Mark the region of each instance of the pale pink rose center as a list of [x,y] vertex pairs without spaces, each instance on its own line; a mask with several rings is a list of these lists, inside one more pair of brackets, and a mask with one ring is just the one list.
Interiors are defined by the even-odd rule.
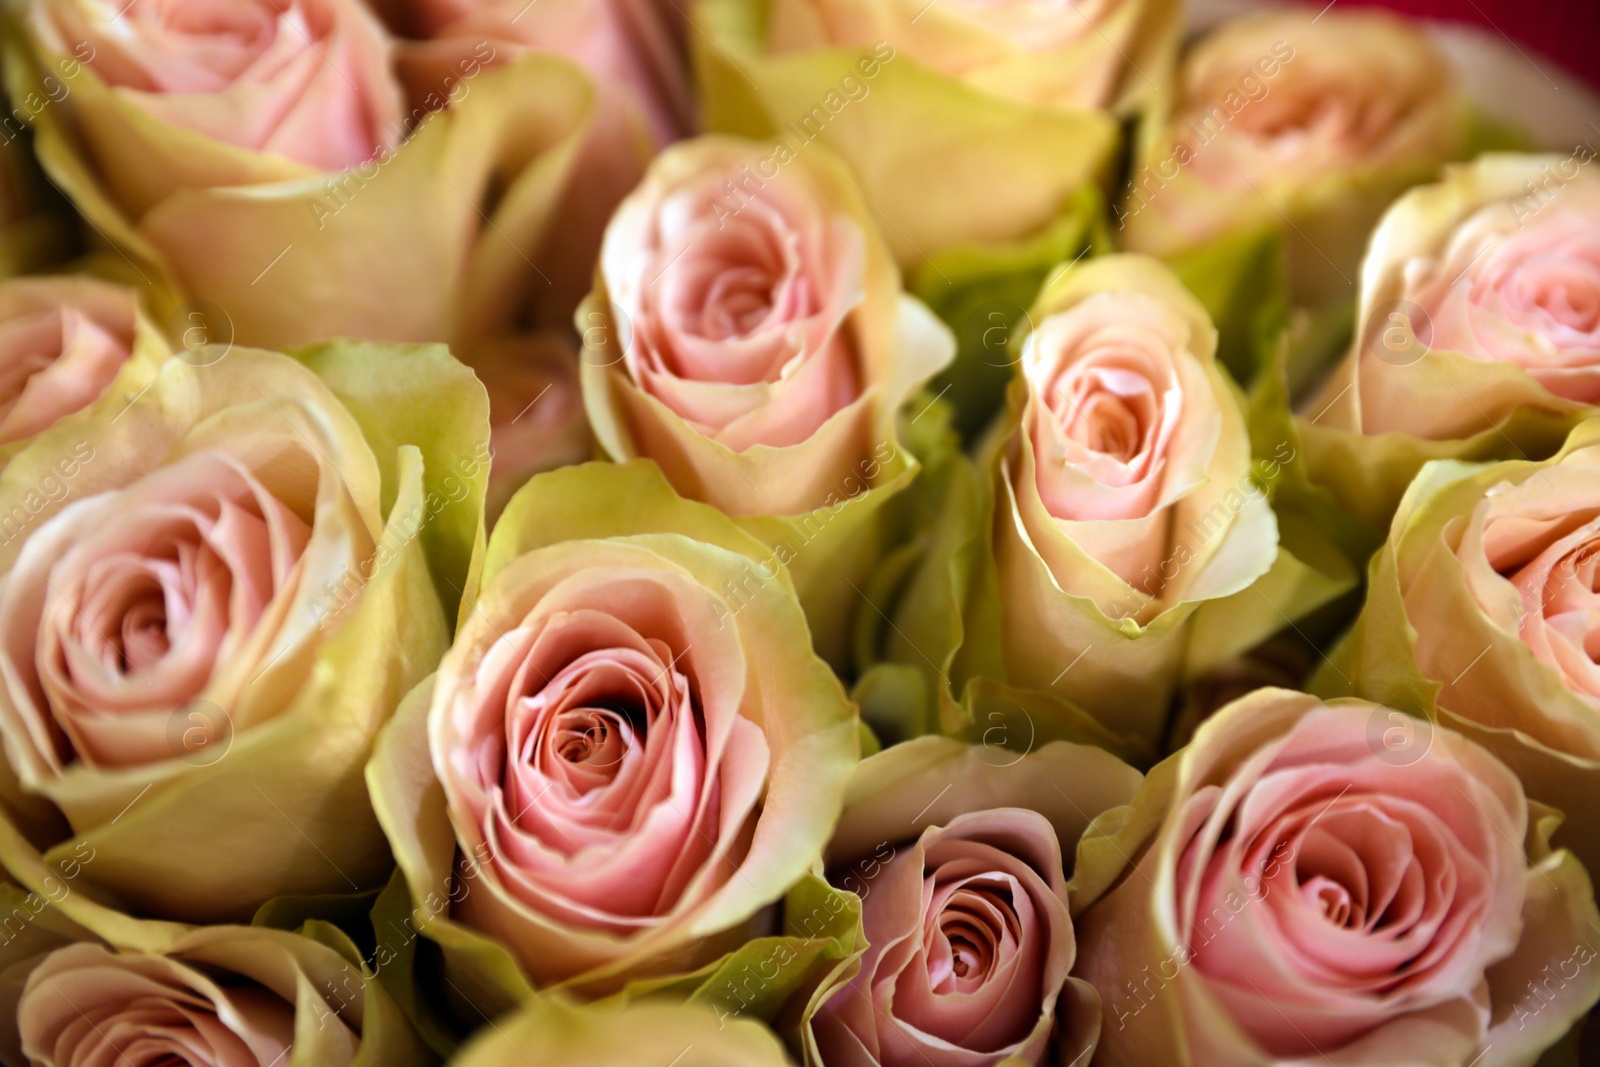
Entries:
[[281,588],[290,583],[311,535],[307,522],[276,498],[236,461],[217,453],[199,453],[159,474],[146,497],[129,490],[127,504],[70,547],[50,567],[38,632],[36,662],[41,690],[70,755],[95,765],[117,766],[147,762],[169,756],[162,737],[129,733],[118,717],[170,711],[202,697],[211,683],[252,641]]

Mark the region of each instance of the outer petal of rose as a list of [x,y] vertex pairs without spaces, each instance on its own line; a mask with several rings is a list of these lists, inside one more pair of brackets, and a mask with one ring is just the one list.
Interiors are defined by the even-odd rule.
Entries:
[[578,376],[578,357],[569,339],[554,333],[514,337],[491,344],[475,354],[474,368],[490,397],[491,444],[494,454],[487,512],[492,524],[514,494],[533,475],[590,459],[595,447],[584,410]]
[[845,809],[825,854],[829,866],[848,862],[870,853],[879,842],[910,840],[930,826],[944,825],[961,813],[1003,807],[1020,807],[1040,812],[1053,824],[1066,856],[1094,818],[1131,799],[1143,777],[1131,767],[1101,749],[1064,742],[1051,742],[1028,754],[971,745],[948,738],[928,736],[897,744],[862,761],[853,772],[845,799]]
[[[760,34],[743,3],[720,0],[695,8],[698,33],[692,36],[707,112],[706,128],[803,146],[812,138],[795,132],[816,107],[823,118],[820,140],[848,164],[864,197],[885,220],[884,230],[898,260],[908,266],[955,243],[1018,238],[1045,227],[1074,190],[1098,177],[1118,140],[1114,124],[1105,113],[1048,109],[1010,103],[936,73],[887,47],[877,57],[877,73],[868,79],[859,64],[873,58],[869,50],[830,49],[764,56]],[[838,87],[840,74],[861,73],[869,93],[857,100],[845,100]],[[1007,174],[1007,196],[985,195],[995,173]],[[844,105],[833,109],[823,103],[831,94]],[[930,172],[942,175],[939,183],[924,180]],[[951,154],[950,144],[962,144],[962,152]]]
[[[342,473],[354,511],[341,521],[364,527],[362,541],[389,544],[352,609],[320,643],[308,682],[286,690],[282,666],[271,665],[234,711],[240,716],[226,755],[200,767],[174,759],[113,778],[71,769],[39,786],[68,812],[80,836],[73,838],[58,825],[42,839],[58,842],[43,853],[9,830],[0,841],[0,861],[25,885],[37,889],[49,868],[83,845],[95,849],[96,861],[82,888],[59,905],[70,916],[99,907],[100,885],[147,913],[213,918],[247,915],[258,902],[282,893],[340,890],[381,880],[388,852],[370,812],[361,775],[372,737],[407,689],[447,643],[447,620],[429,565],[431,556],[442,584],[466,581],[482,531],[474,508],[488,472],[451,471],[450,464],[471,453],[449,427],[487,418],[480,386],[441,349],[376,348],[394,372],[374,380],[368,354],[335,346],[306,354],[323,379],[286,357],[237,348],[203,369],[171,359],[138,403],[90,423],[57,426],[18,456],[0,479],[0,490],[31,487],[39,472],[83,436],[102,462],[85,464],[81,475],[84,495],[120,486],[182,444],[204,447],[205,432],[224,440],[247,439],[262,426],[310,434]],[[284,624],[297,629],[316,625],[310,590]],[[446,503],[418,537],[415,529],[430,494]],[[377,510],[381,485],[395,493],[387,519]],[[258,783],[291,782],[298,788],[265,793]],[[272,701],[291,702],[267,721],[258,721]],[[8,568],[19,548],[12,543],[0,557]],[[219,412],[196,437],[190,427]],[[8,763],[6,795],[18,789]],[[8,730],[16,712],[6,701]]]
[[615,1006],[570,1007],[558,1000],[539,997],[471,1042],[451,1061],[461,1067],[516,1067],[530,1061],[545,1067],[630,1067],[659,1053],[665,1062],[691,1048],[695,1063],[711,1067],[785,1067],[789,1062],[776,1035],[758,1022],[728,1017],[701,1005],[647,1003],[620,1009]]
[[[1304,408],[1313,418],[1296,420],[1311,478],[1330,492],[1339,505],[1378,530],[1386,526],[1411,478],[1429,460],[1540,457],[1555,452],[1566,432],[1594,409],[1550,395],[1521,365],[1473,360],[1458,352],[1424,348],[1413,339],[1418,308],[1400,301],[1407,260],[1434,255],[1455,225],[1487,203],[1526,196],[1526,182],[1539,179],[1564,157],[1490,154],[1470,164],[1448,168],[1439,183],[1414,189],[1393,204],[1373,234],[1361,270],[1360,308],[1353,346],[1331,381]],[[1378,407],[1378,394],[1398,398]],[[1593,182],[1592,176],[1580,173],[1575,180]]]
[[[121,105],[85,66],[67,80],[85,127],[101,129],[107,143],[137,143],[129,162],[113,170],[123,182],[158,173],[172,177],[168,185],[114,188],[54,110],[39,112],[36,145],[43,167],[110,242],[175,291],[171,306],[187,295],[224,307],[239,342],[274,346],[303,344],[341,335],[405,341],[449,341],[465,348],[506,330],[517,311],[548,289],[532,259],[551,221],[592,115],[595,98],[584,76],[564,60],[530,55],[508,66],[474,75],[470,91],[449,111],[430,114],[401,148],[359,168],[327,176],[264,154],[246,152],[158,122]],[[21,57],[6,66],[15,90],[38,91],[32,62]],[[490,204],[490,188],[504,184],[496,201]]]
[[[120,949],[160,964],[169,955],[189,966],[213,966],[252,978],[293,1005],[300,1020],[295,1036],[295,1063],[308,1055],[317,1063],[352,1064],[351,1030],[359,1033],[362,1061],[421,1067],[433,1061],[382,984],[359,971],[360,952],[347,936],[329,924],[312,921],[296,932],[260,927],[224,926],[197,928],[136,921],[108,910],[88,928],[72,926],[46,907],[0,954],[0,1005],[8,1022],[0,1032],[0,1055],[19,1058],[15,1008],[25,980],[45,959],[45,953],[57,948],[87,949],[104,936]],[[27,908],[27,898],[13,886],[0,887],[0,903],[10,915],[15,908]]]

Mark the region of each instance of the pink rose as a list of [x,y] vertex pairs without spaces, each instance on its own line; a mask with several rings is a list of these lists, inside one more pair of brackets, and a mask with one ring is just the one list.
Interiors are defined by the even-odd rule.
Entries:
[[[760,545],[720,513],[677,499],[653,466],[587,464],[537,476],[517,495],[495,526],[483,588],[430,686],[421,688],[390,729],[368,774],[374,801],[411,885],[423,930],[451,950],[469,937],[488,936],[506,947],[534,987],[560,983],[584,991],[611,991],[636,978],[688,972],[727,953],[763,926],[763,914],[816,860],[835,820],[857,745],[855,713],[831,671],[811,653],[804,617],[785,580],[749,587]],[[444,827],[446,811],[454,834],[449,852],[428,827]],[[418,772],[426,764],[440,785],[418,790]],[[474,974],[481,953],[450,963]],[[505,985],[504,971],[481,980]]]
[[1091,986],[1070,977],[1076,953],[1067,882],[1077,841],[1092,817],[1132,797],[1140,779],[1136,771],[1101,750],[1062,743],[1051,743],[1027,755],[926,736],[885,750],[858,766],[828,858],[833,883],[860,897],[866,950],[854,974],[823,992],[801,1035],[812,1062],[832,1067],[972,1067],[1086,1063],[1100,1027],[1100,999]]
[[130,290],[85,278],[23,278],[0,283],[0,447],[33,436],[63,418],[87,407],[107,389],[133,351],[138,313],[137,296]]
[[[379,23],[357,0],[185,0],[158,4],[126,4],[116,0],[45,0],[32,6],[33,24],[48,48],[80,57],[119,98],[163,122],[250,150],[271,153],[321,170],[342,171],[393,147],[404,135],[398,96],[389,68],[389,43]],[[93,126],[87,132],[94,141],[112,131]]]
[[897,272],[842,170],[814,153],[786,158],[759,144],[706,137],[674,148],[659,157],[646,181],[621,207],[607,231],[594,310],[586,321],[585,394],[599,438],[615,456],[643,455],[658,462],[679,491],[738,515],[791,515],[815,510],[871,450],[872,434],[893,434],[893,418],[906,394],[950,357],[950,337],[923,306],[900,293]]
[[[1202,307],[1164,266],[1142,256],[1099,257],[1059,272],[1047,282],[1029,316],[1010,399],[1010,431],[998,453],[993,537],[1001,649],[1008,682],[1027,689],[1053,692],[1088,710],[1117,732],[1157,738],[1181,672],[1204,669],[1187,645],[1198,612],[1209,603],[1243,591],[1274,566],[1278,553],[1277,526],[1265,493],[1254,480],[1250,443],[1235,387],[1215,359],[1215,330]],[[1284,618],[1264,600],[1237,616],[1212,654],[1227,643],[1240,652],[1282,627]]]
[[[1134,802],[1090,831],[1080,849],[1079,876],[1085,883],[1078,972],[1107,998],[1107,1020],[1096,1062],[1114,1066],[1152,1063],[1267,1064],[1327,1058],[1329,1063],[1528,1064],[1600,996],[1591,930],[1597,916],[1589,880],[1574,856],[1547,850],[1549,823],[1532,818],[1518,778],[1488,753],[1451,731],[1417,722],[1411,749],[1386,743],[1404,715],[1364,702],[1321,703],[1307,695],[1267,688],[1235,703],[1201,726],[1190,746],[1154,770]],[[1106,863],[1086,876],[1082,858],[1092,855]]]

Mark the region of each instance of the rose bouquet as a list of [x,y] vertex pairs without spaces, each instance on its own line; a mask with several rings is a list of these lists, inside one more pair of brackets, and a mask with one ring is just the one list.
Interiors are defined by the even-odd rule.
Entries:
[[1308,1067],[1572,1067],[1600,1061],[1600,368],[1600,96],[1511,39],[1352,4],[972,0],[8,0],[0,15],[0,752],[0,1063],[10,1067]]

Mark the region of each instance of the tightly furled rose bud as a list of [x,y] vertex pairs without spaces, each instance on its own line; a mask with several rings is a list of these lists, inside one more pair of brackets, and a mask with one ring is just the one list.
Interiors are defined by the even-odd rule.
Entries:
[[131,359],[135,362],[123,382],[136,393],[167,354],[167,346],[140,313],[137,295],[131,290],[87,277],[17,278],[0,283],[0,449],[16,445],[66,417],[90,407],[109,391]]
[[[1021,373],[1011,387],[1011,430],[998,451],[993,535],[1001,651],[1008,682],[1066,697],[1121,733],[1158,739],[1179,672],[1203,670],[1191,643],[1203,605],[1226,611],[1227,597],[1246,591],[1279,560],[1277,524],[1263,489],[1255,482],[1249,441],[1235,388],[1215,360],[1215,331],[1200,305],[1160,263],[1137,256],[1111,256],[1064,269],[1047,283],[1029,317],[1033,327],[1021,344]],[[1283,625],[1266,598],[1250,592],[1224,641],[1240,652]]]
[[855,973],[817,991],[801,1036],[810,1061],[832,1067],[940,1067],[1087,1062],[1100,1027],[1100,998],[1088,984],[1069,977],[1076,951],[1067,890],[1075,844],[1093,817],[1133,797],[1139,773],[1101,750],[1057,742],[1026,755],[926,736],[895,746],[861,762],[852,780],[844,813],[826,855],[832,882],[860,897],[866,950]]
[[[0,862],[24,882],[84,842],[97,854],[84,897],[113,898],[134,913],[192,920],[245,916],[273,895],[354,890],[381,880],[390,860],[362,787],[362,769],[376,730],[447,643],[448,619],[434,582],[461,582],[481,518],[475,510],[488,472],[482,388],[442,350],[335,345],[295,358],[236,347],[196,364],[169,358],[139,394],[61,423],[32,440],[0,474],[0,513],[29,512],[20,534],[0,543],[0,732],[5,743],[8,815],[44,855],[17,837],[0,841]],[[77,461],[68,492],[34,500],[67,457]],[[452,469],[471,443],[483,450],[472,469]],[[373,378],[373,360],[386,361],[395,377]]]
[[1366,237],[1384,208],[1406,187],[1428,179],[1467,148],[1468,114],[1451,65],[1424,31],[1384,12],[1332,9],[1309,21],[1299,10],[1263,13],[1229,21],[1200,39],[1184,57],[1180,71],[1180,96],[1165,126],[1145,139],[1117,215],[1130,250],[1168,256],[1233,230],[1257,226],[1281,227],[1289,244],[1291,283],[1297,303],[1315,305],[1351,297]]
[[582,374],[586,402],[598,442],[617,460],[643,456],[656,462],[679,493],[740,518],[790,567],[823,644],[842,643],[841,612],[858,598],[846,582],[861,584],[873,561],[882,504],[911,480],[916,463],[900,446],[896,419],[909,394],[949,362],[954,340],[924,305],[901,291],[899,275],[848,174],[816,148],[800,155],[726,138],[704,138],[672,147],[655,161],[646,182],[625,201],[607,231],[596,291],[580,317],[586,344]]
[[1563,810],[1569,817],[1555,837],[1591,865],[1600,865],[1600,837],[1594,816],[1600,780],[1600,671],[1594,659],[1594,599],[1600,584],[1593,567],[1600,544],[1600,421],[1588,420],[1576,428],[1563,451],[1547,462],[1512,461],[1474,466],[1436,462],[1423,468],[1395,515],[1388,547],[1375,558],[1367,602],[1356,629],[1315,682],[1321,691],[1346,693],[1437,713],[1519,771],[1532,797]]
[[14,934],[4,947],[9,978],[0,1002],[13,1022],[0,1037],[0,1056],[40,1067],[91,1067],[102,1064],[180,1064],[192,1067],[270,1067],[292,1062],[344,1067],[358,1062],[420,1066],[433,1061],[381,984],[357,967],[355,946],[331,925],[313,921],[298,933],[258,927],[163,928],[153,923],[121,928],[150,943],[143,948],[109,948],[85,931],[65,927],[53,916]]
[[531,1062],[543,1067],[633,1067],[659,1059],[662,1065],[682,1063],[682,1067],[787,1067],[789,1062],[777,1037],[759,1023],[744,1019],[725,1020],[703,1006],[650,1000],[627,1006],[569,1006],[559,1001],[540,998],[484,1030],[451,1061],[459,1067],[526,1067]]
[[1449,170],[1440,183],[1411,191],[1392,206],[1373,235],[1361,277],[1361,307],[1355,342],[1341,367],[1305,409],[1322,414],[1301,426],[1313,480],[1328,487],[1342,506],[1376,527],[1386,525],[1411,477],[1430,459],[1542,458],[1559,447],[1562,436],[1600,400],[1600,180],[1593,171],[1594,152],[1583,146],[1572,156],[1487,155]]
[[[854,710],[826,665],[809,653],[805,619],[781,575],[740,601],[732,592],[761,548],[721,514],[677,499],[650,465],[591,464],[538,476],[515,498],[494,529],[481,595],[431,684],[420,687],[385,737],[369,775],[377,806],[422,913],[422,931],[450,949],[481,934],[504,944],[533,985],[565,984],[584,991],[615,990],[635,978],[689,972],[744,942],[762,922],[760,914],[808,870],[833,824],[857,746]],[[451,840],[418,831],[410,812],[424,765],[439,782],[421,798],[429,819],[449,817]],[[501,986],[487,995],[517,997]]]
[[1095,1062],[1115,1066],[1157,1063],[1267,1065],[1306,1060],[1434,1065],[1531,1063],[1600,997],[1600,970],[1592,966],[1596,911],[1589,879],[1573,855],[1548,850],[1549,813],[1530,810],[1517,777],[1480,747],[1441,727],[1426,731],[1426,743],[1400,752],[1384,744],[1395,711],[1356,700],[1324,705],[1305,694],[1266,688],[1231,705],[1201,726],[1190,746],[1153,770],[1131,805],[1108,815],[1085,836],[1079,851],[1080,959],[1077,973],[1106,997],[1106,1023]]
[[914,0],[776,0],[770,19],[770,46],[779,53],[804,49],[872,45],[883,40],[929,67],[989,93],[1023,103],[1066,108],[1104,109],[1137,84],[1139,60],[1171,52],[1180,25],[1170,6],[1157,0],[1094,0],[1076,5],[1032,0],[954,0],[929,6]]

